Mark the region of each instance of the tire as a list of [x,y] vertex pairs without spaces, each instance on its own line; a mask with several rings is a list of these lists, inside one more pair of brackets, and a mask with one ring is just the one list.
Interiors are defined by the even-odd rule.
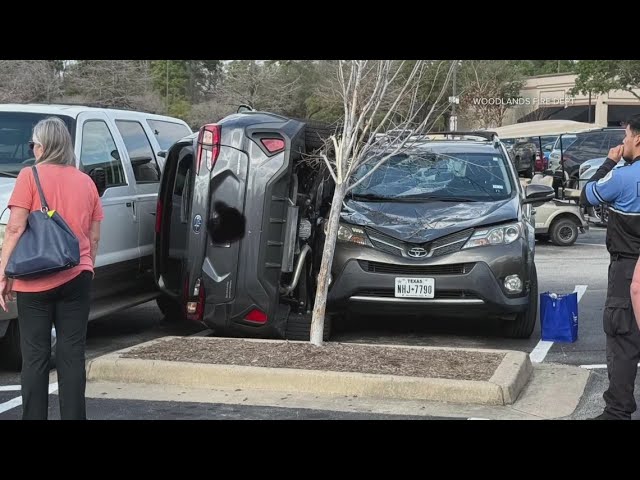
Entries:
[[567,218],[561,218],[553,221],[549,230],[550,236],[552,243],[558,246],[564,247],[573,245],[576,241],[578,237],[578,226],[574,220]]
[[[288,318],[286,327],[285,338],[288,340],[310,341],[310,332],[312,315],[311,313],[301,314],[291,313]],[[323,341],[328,341],[331,335],[331,331],[332,319],[330,315],[325,316],[323,335]]]
[[525,311],[518,314],[515,319],[510,321],[505,320],[502,326],[502,332],[504,336],[511,338],[518,338],[525,339],[530,337],[534,330],[537,318],[538,302],[538,294],[537,271],[534,264],[531,273],[531,284],[529,296],[529,307]]
[[[2,355],[2,363],[8,368],[14,371],[21,371],[22,359],[20,343],[20,333],[18,320],[15,319],[11,321],[5,336],[2,340],[2,346],[0,351]],[[50,369],[54,369],[56,365],[55,353],[57,344],[57,336],[55,333],[55,329],[52,329],[51,342],[51,355],[49,367]]]
[[13,371],[20,371],[22,363],[22,358],[20,344],[20,336],[18,320],[14,318],[10,323],[6,333],[2,340],[2,344],[0,352],[2,355],[2,363],[8,368]]
[[336,132],[337,127],[330,124],[305,120],[304,123],[306,124],[305,131],[305,144],[308,151],[313,151],[321,148],[325,145],[325,141]]
[[156,298],[156,302],[159,309],[160,309],[164,316],[165,321],[169,322],[174,323],[181,321],[186,320],[186,315],[181,307],[180,303],[167,295],[162,295]]

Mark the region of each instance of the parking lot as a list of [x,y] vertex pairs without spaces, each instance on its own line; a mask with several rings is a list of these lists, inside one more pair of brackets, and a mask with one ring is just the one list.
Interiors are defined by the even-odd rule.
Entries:
[[[541,293],[547,291],[559,293],[579,291],[579,340],[572,344],[541,342],[539,322],[533,335],[527,340],[506,339],[499,336],[497,328],[480,318],[470,321],[415,318],[391,319],[382,317],[356,318],[341,326],[333,335],[332,341],[480,348],[514,349],[530,353],[533,362],[551,362],[579,366],[590,370],[592,375],[580,405],[574,414],[577,419],[600,413],[602,393],[606,387],[605,349],[602,328],[602,315],[606,292],[608,258],[605,246],[605,230],[593,226],[573,247],[561,248],[545,243],[536,243],[536,259]],[[88,399],[89,416],[95,418],[183,418],[187,411],[190,418],[375,418],[352,415],[262,407],[173,403],[159,405],[155,402]],[[166,322],[153,302],[90,323],[88,336],[87,357],[91,358],[155,338],[167,335],[196,335],[203,329],[195,324]],[[19,404],[19,374],[0,370],[0,419],[19,418],[21,408]],[[53,393],[50,418],[57,418],[57,396]]]

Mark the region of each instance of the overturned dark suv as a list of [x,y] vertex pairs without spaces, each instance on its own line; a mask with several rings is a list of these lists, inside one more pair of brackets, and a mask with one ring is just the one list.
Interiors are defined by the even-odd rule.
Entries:
[[[156,281],[165,295],[158,302],[167,315],[201,321],[220,335],[308,339],[317,276],[324,244],[324,231],[334,190],[330,174],[321,164],[310,162],[306,154],[317,148],[322,132],[308,124],[265,112],[243,112],[201,128],[199,133],[177,142],[167,153],[157,208],[155,256]],[[508,336],[529,337],[535,325],[537,310],[537,276],[534,263],[534,222],[532,206],[553,197],[552,188],[536,184],[523,189],[503,144],[492,133],[444,134],[441,140],[415,141],[410,148],[393,157],[349,194],[344,201],[328,299],[325,338],[329,335],[331,320],[348,311],[460,315],[501,318]],[[213,205],[220,201],[246,214],[246,235],[241,241],[227,244],[213,243],[204,226],[215,214]],[[372,164],[365,164],[355,175],[364,176]]]

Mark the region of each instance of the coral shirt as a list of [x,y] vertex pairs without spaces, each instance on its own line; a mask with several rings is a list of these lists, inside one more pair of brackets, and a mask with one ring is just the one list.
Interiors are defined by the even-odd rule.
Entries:
[[[103,214],[101,201],[94,183],[90,177],[73,166],[67,166],[52,164],[42,164],[37,166],[41,186],[50,210],[54,210],[61,216],[77,237],[80,249],[80,263],[77,267],[32,279],[14,279],[13,290],[20,292],[40,292],[50,290],[70,281],[83,271],[94,271],[90,251],[90,230],[92,222],[103,220]],[[33,212],[41,209],[41,202],[31,167],[20,170],[12,195],[8,203],[9,207],[21,207]]]

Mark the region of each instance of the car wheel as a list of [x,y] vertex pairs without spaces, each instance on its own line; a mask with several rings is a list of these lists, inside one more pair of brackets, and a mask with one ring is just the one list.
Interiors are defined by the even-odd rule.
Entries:
[[[310,332],[312,317],[312,313],[291,313],[288,318],[286,327],[285,336],[287,340],[291,340],[310,341]],[[332,317],[329,315],[325,315],[323,334],[323,341],[328,341],[331,335]]]
[[[2,340],[0,348],[2,355],[3,364],[8,368],[14,371],[20,371],[22,366],[21,339],[18,319],[14,319],[10,323],[5,336]],[[57,336],[55,328],[51,329],[51,354],[49,368],[54,369],[56,365],[56,360],[55,356],[57,343]]]
[[166,321],[174,323],[180,321],[187,319],[185,313],[182,309],[180,303],[167,295],[160,295],[156,300],[157,305],[163,314]]
[[576,241],[578,237],[578,225],[572,219],[564,218],[556,219],[551,225],[550,230],[550,236],[551,240],[555,245],[564,247],[573,245]]
[[529,338],[533,332],[537,320],[538,300],[538,294],[537,271],[534,264],[531,273],[529,299],[529,303],[528,307],[525,311],[518,314],[514,320],[505,320],[502,326],[502,332],[504,336],[512,338]]

